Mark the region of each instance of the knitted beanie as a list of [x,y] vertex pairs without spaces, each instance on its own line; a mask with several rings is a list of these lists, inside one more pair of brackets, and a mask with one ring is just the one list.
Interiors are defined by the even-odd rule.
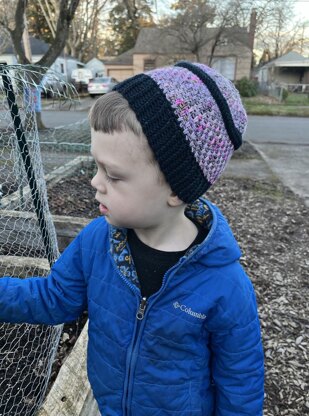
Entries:
[[247,117],[238,92],[230,80],[225,78],[215,70],[199,63],[181,62],[172,67],[164,67],[134,76],[116,85],[113,89],[118,92],[128,101],[130,108],[134,111],[163,174],[170,187],[180,199],[186,203],[191,203],[203,194],[218,178],[223,171],[233,153],[241,144],[247,121]]

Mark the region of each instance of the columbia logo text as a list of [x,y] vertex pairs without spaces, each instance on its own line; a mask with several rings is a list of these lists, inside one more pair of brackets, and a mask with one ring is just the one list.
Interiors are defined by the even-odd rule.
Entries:
[[192,311],[192,309],[191,308],[186,306],[186,305],[181,304],[177,301],[173,303],[174,308],[176,309],[180,309],[182,312],[187,313],[187,314],[199,319],[205,319],[206,317],[206,315],[204,314]]

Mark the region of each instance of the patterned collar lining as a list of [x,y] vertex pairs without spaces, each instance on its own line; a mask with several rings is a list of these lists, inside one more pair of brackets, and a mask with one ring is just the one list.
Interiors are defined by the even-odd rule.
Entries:
[[[120,273],[124,276],[134,285],[140,289],[140,284],[136,272],[133,261],[127,241],[127,229],[110,226],[110,237],[111,253],[113,258]],[[207,204],[199,199],[195,202],[187,206],[185,213],[187,217],[196,221],[202,226],[209,230],[212,223],[212,216]],[[193,246],[186,252],[185,256],[189,255],[195,250],[197,246]]]

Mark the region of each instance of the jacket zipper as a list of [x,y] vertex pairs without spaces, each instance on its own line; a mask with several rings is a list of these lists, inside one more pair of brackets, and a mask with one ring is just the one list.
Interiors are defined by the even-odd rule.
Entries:
[[[130,406],[133,384],[133,374],[132,370],[135,366],[137,359],[137,350],[141,336],[141,327],[144,319],[146,307],[148,305],[146,297],[142,297],[140,301],[138,309],[136,315],[137,322],[135,327],[134,336],[133,335],[134,340],[130,349],[130,354],[129,352],[130,360],[127,375],[125,383],[125,391],[124,416],[131,416],[131,411]],[[176,265],[175,265],[164,274],[161,289],[154,296],[153,301],[157,299],[165,288],[168,274],[173,275],[181,266],[181,265],[196,253],[196,249],[187,257],[182,257]],[[127,284],[131,287],[130,283],[126,281]],[[169,272],[175,267],[172,273]],[[155,302],[151,302],[152,304]],[[149,311],[149,309],[146,310]]]
[[142,322],[145,312],[147,304],[147,298],[142,296],[136,315],[136,326],[134,334],[134,340],[130,349],[129,357],[129,365],[127,373],[127,376],[125,384],[126,388],[125,389],[125,416],[129,416],[130,414],[129,404],[133,386],[133,371],[132,371],[135,366],[137,358],[137,351],[139,343],[141,336],[141,330],[140,332]]
[[141,300],[138,311],[137,312],[136,316],[137,320],[141,321],[144,317],[145,309],[146,309],[147,299],[146,297],[143,297]]
[[144,317],[145,309],[146,309],[147,299],[140,297],[138,288],[129,281],[126,277],[122,275],[114,261],[113,257],[110,251],[110,255],[112,260],[112,265],[116,272],[128,287],[129,287],[139,300],[139,305],[137,309],[136,316],[136,321],[133,334],[133,340],[130,345],[127,357],[129,357],[129,363],[128,370],[126,370],[124,386],[124,393],[122,402],[123,414],[124,416],[128,416],[129,413],[128,404],[129,388],[132,369],[132,358],[139,332],[141,322]]

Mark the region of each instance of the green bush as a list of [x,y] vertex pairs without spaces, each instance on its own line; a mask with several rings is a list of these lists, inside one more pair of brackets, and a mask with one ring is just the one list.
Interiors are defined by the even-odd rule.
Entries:
[[287,99],[289,95],[289,93],[287,89],[283,88],[282,93],[282,101],[284,101],[284,103]]
[[253,80],[248,79],[247,77],[244,77],[237,81],[236,81],[235,85],[239,92],[242,97],[252,97],[257,95],[257,82]]

